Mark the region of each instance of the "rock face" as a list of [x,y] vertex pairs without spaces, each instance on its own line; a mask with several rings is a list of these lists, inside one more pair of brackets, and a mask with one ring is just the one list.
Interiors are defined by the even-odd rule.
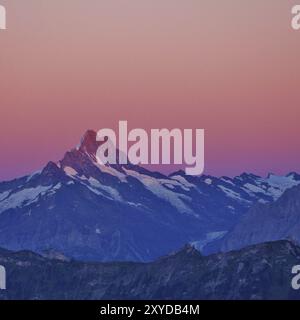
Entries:
[[253,207],[241,220],[225,237],[222,241],[221,248],[223,251],[227,251],[244,247],[248,245],[269,241],[284,239],[292,239],[300,243],[300,185],[288,190],[275,202],[267,204],[259,204]]
[[278,241],[251,246],[238,251],[208,256],[203,256],[191,246],[187,246],[178,252],[171,254],[151,263],[131,263],[127,262],[111,263],[88,263],[51,259],[26,251],[16,253],[5,250],[0,250],[0,264],[6,267],[7,275],[7,291],[0,291],[0,299],[145,299],[300,299],[300,291],[293,290],[291,286],[292,275],[291,270],[294,265],[300,264],[300,248],[291,242],[287,241]]
[[116,260],[149,261],[181,247],[186,243],[191,242],[200,249],[212,241],[223,237],[233,227],[255,202],[267,203],[276,199],[287,189],[300,183],[300,178],[295,172],[285,177],[270,176],[265,179],[251,174],[244,174],[235,178],[203,176],[199,177],[187,176],[180,171],[169,176],[149,171],[139,166],[127,165],[102,166],[97,163],[96,152],[99,145],[94,131],[89,130],[83,137],[78,147],[66,153],[62,160],[58,163],[49,162],[43,170],[26,177],[7,182],[0,183],[0,246],[13,250],[28,249],[39,253],[48,252],[59,252],[64,256],[84,260],[112,261]]

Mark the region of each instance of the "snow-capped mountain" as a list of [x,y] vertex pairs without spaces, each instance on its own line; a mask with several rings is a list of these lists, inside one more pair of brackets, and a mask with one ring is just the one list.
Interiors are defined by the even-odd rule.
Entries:
[[296,186],[286,191],[277,201],[271,203],[254,205],[249,211],[226,236],[221,243],[221,247],[222,251],[229,251],[235,249],[239,249],[249,245],[255,244],[268,241],[272,241],[286,239],[291,239],[300,244],[300,186]]
[[95,154],[99,145],[94,131],[87,131],[78,147],[66,153],[62,160],[57,163],[49,162],[44,169],[29,176],[7,182],[0,183],[0,246],[13,250],[28,249],[39,252],[47,250],[55,250],[67,256],[85,260],[127,260],[148,261],[178,248],[188,242],[192,242],[199,248],[216,239],[222,237],[233,227],[255,202],[267,203],[278,199],[286,189],[300,184],[300,176],[295,173],[282,177],[270,175],[266,179],[250,174],[243,174],[235,178],[204,176],[186,176],[182,170],[168,176],[133,165],[98,165]]

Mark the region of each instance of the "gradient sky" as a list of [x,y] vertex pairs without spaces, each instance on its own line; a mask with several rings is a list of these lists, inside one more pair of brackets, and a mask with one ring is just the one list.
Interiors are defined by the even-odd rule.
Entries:
[[300,31],[291,30],[291,9],[297,0],[92,0],[0,0],[7,10],[8,29],[0,32],[0,180],[13,178],[41,168],[48,160],[59,160],[67,150],[76,145],[85,131],[90,128],[116,127],[119,120],[128,120],[130,128],[206,128],[206,173],[217,175],[234,175],[246,171],[264,175],[268,172],[285,173],[292,171],[300,171],[299,149],[300,121]]

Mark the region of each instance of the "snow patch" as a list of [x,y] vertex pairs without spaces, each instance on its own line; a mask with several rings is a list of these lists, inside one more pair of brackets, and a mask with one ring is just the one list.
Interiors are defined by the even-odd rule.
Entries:
[[10,195],[11,190],[10,190],[0,193],[0,202],[6,198],[7,196],[8,198],[9,193]]
[[177,175],[179,176],[172,176],[172,179],[177,181],[181,183],[184,186],[189,189],[192,188],[193,188],[196,186],[186,180],[184,177]]
[[176,187],[179,187],[184,190],[187,191],[191,190],[190,189],[183,185],[178,181],[169,179],[158,179],[159,183],[160,183],[165,186],[167,184],[174,186],[170,188],[173,189]]
[[165,183],[164,186],[166,186],[166,187],[171,189],[175,189],[174,185],[173,185],[169,183]]
[[218,189],[219,187],[225,194],[231,198],[242,201],[246,201],[245,200],[241,198],[240,194],[237,193],[232,190],[221,185],[218,185]]
[[222,181],[226,183],[234,186],[234,183],[228,178],[223,178],[225,177],[221,178],[221,182]]
[[4,200],[0,201],[0,213],[1,213],[7,210],[20,207],[29,205],[35,202],[37,202],[39,196],[43,195],[53,187],[51,186],[40,186],[33,188],[29,188],[23,189],[12,194]]
[[208,244],[216,240],[223,238],[228,231],[216,231],[214,232],[210,232],[206,234],[204,239],[197,241],[195,241],[191,243],[196,249],[200,251]]
[[117,170],[110,166],[105,165],[101,165],[97,163],[94,164],[102,171],[100,172],[106,173],[113,176],[118,178],[119,180],[123,182],[127,182],[125,174]]
[[267,194],[266,190],[264,189],[260,186],[259,187],[255,185],[248,183],[246,183],[243,188],[247,193],[255,194],[256,193],[260,193]]
[[78,175],[78,173],[74,168],[66,166],[64,169],[64,172],[68,175],[72,177]]
[[55,187],[50,188],[50,190],[46,192],[41,192],[43,193],[40,195],[45,195],[47,192],[47,195],[51,195],[55,194],[57,190],[58,190],[63,186],[61,185],[63,184],[59,183],[54,186]]
[[150,176],[145,175],[139,173],[135,171],[124,169],[128,175],[133,177],[140,181],[144,186],[156,196],[168,202],[177,209],[180,213],[187,213],[195,215],[193,211],[182,201],[184,200],[191,201],[190,197],[174,192],[164,187],[164,185],[158,180]]
[[104,185],[102,184],[97,180],[91,177],[91,178],[88,179],[89,184],[94,188],[103,190],[106,193],[114,200],[119,201],[123,201],[122,197],[121,196],[117,190],[109,186]]
[[286,190],[300,184],[300,181],[298,181],[294,180],[294,176],[293,175],[287,176],[278,176],[270,174],[266,180],[265,181],[271,186],[268,190],[272,195],[274,199],[278,199],[283,193]]
[[38,171],[37,171],[33,173],[27,177],[26,182],[28,182],[34,177],[37,175],[41,174],[42,171],[40,170]]
[[235,208],[233,206],[229,205],[228,204],[227,208],[233,211],[235,211]]
[[212,183],[212,179],[208,178],[207,179],[206,178],[204,182],[209,185],[213,184]]

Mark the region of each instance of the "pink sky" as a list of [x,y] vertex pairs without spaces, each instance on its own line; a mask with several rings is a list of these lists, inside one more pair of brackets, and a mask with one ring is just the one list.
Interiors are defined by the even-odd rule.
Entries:
[[0,33],[0,180],[13,178],[41,168],[47,161],[60,159],[65,151],[75,146],[86,129],[99,129],[105,127],[116,127],[119,120],[128,120],[130,128],[204,128],[206,132],[206,173],[217,175],[235,175],[244,171],[262,174],[269,172],[284,173],[291,171],[299,171],[300,101],[299,79],[300,73],[300,32],[291,30],[291,7],[298,1],[278,0],[254,0],[250,1],[232,0],[72,0],[0,0],[7,10],[8,29]]

